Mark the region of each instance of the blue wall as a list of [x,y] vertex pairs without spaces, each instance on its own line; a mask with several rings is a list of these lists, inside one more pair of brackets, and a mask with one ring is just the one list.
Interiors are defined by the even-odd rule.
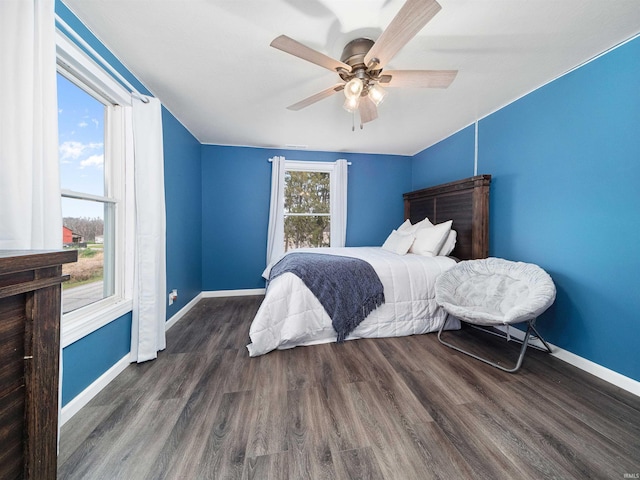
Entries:
[[202,205],[200,143],[163,107],[163,134],[166,217],[166,232],[167,292],[173,289],[178,289],[178,298],[171,306],[167,306],[166,316],[167,320],[176,313],[202,291],[201,280],[202,261],[201,260],[202,240],[201,205]]
[[93,383],[96,379],[124,357],[129,354],[131,342],[131,331],[132,313],[127,314],[95,331],[63,349],[63,375],[62,406],[66,405],[85,389]]
[[412,164],[412,191],[473,176],[474,172],[475,126],[471,125],[414,156]]
[[[553,276],[558,292],[556,303],[539,321],[540,333],[557,346],[636,380],[640,380],[638,345],[640,338],[640,158],[640,83],[640,39],[636,39],[530,94],[480,121],[478,172],[492,174],[490,232],[490,255],[540,264]],[[457,149],[469,168],[473,167],[473,144],[457,135],[415,156],[413,170],[426,178],[442,176],[441,168],[434,165],[433,159],[441,155],[442,145],[453,143],[450,149]]]
[[[167,319],[174,314],[201,291],[201,237],[200,144],[169,112],[163,109],[163,143],[165,158],[165,192],[167,203],[167,290],[177,288],[179,292],[178,300],[171,307],[167,307]],[[62,394],[64,406],[130,351],[131,315],[128,314],[63,349],[63,381]],[[121,74],[143,94],[150,93],[91,33],[73,14],[67,7],[58,0],[55,5],[56,13],[69,25]]]
[[347,246],[380,245],[393,228],[400,224],[403,217],[402,193],[410,190],[411,158],[402,156],[335,153],[218,146],[206,145],[202,149],[202,290],[223,290],[263,288],[264,284],[261,274],[265,267],[267,226],[269,210],[271,166],[267,159],[277,155],[293,160],[334,161],[341,158],[350,161],[348,187]]

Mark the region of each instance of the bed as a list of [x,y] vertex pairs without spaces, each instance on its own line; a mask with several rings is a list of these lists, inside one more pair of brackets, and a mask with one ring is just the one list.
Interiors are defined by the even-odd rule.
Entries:
[[[384,288],[385,303],[373,310],[345,339],[393,337],[427,333],[438,331],[447,314],[436,304],[434,288],[436,278],[461,260],[484,258],[488,257],[488,223],[490,175],[480,175],[469,178],[411,192],[404,194],[404,218],[415,225],[426,217],[434,224],[442,224],[452,219],[452,227],[457,233],[455,248],[448,256],[425,256],[411,253],[399,255],[381,247],[359,247],[300,249],[294,251],[328,255],[337,255],[364,260],[372,266]],[[331,319],[320,302],[299,277],[292,273],[283,273],[269,282],[264,299],[250,327],[251,343],[247,346],[250,356],[259,356],[276,349],[286,349],[298,346],[336,342],[336,333]],[[273,265],[269,265],[263,274],[267,279]],[[451,322],[451,328],[460,328]]]

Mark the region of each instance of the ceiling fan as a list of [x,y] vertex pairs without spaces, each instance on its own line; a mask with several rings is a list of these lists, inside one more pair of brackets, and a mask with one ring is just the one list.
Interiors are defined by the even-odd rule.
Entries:
[[361,125],[378,118],[377,107],[387,94],[382,87],[412,87],[447,88],[457,75],[457,70],[383,70],[385,66],[405,44],[409,42],[442,8],[436,0],[407,0],[386,29],[375,42],[367,38],[357,38],[347,43],[339,61],[283,35],[279,36],[272,41],[270,46],[335,72],[339,75],[341,81],[334,85],[286,108],[297,111],[341,91],[345,94],[344,108],[350,112],[359,111]]

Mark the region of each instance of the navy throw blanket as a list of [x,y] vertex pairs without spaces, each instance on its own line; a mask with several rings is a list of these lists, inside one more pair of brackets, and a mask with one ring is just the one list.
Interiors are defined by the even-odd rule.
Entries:
[[355,258],[325,254],[305,253],[298,253],[294,252],[287,255],[272,267],[270,274],[269,281],[284,273],[289,272],[293,273],[300,278],[320,302],[331,319],[334,328],[337,333],[337,342],[341,343],[371,312],[384,303],[384,291],[382,283],[372,266],[365,261]]

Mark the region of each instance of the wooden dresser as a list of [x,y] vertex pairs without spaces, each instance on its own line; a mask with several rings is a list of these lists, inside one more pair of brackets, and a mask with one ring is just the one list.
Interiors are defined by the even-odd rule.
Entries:
[[61,283],[67,278],[62,275],[62,264],[77,261],[76,250],[62,251],[12,251],[0,250],[0,479],[31,479],[44,480],[56,478],[57,458],[58,404],[60,344]]

